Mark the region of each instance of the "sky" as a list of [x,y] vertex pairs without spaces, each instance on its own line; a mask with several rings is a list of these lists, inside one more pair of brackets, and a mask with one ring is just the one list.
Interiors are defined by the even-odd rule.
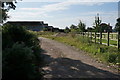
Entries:
[[48,23],[49,26],[57,27],[62,29],[66,27],[66,26],[70,27],[71,24],[78,25],[79,21],[80,20],[85,23],[87,27],[92,27],[95,19],[95,15],[96,16],[98,12],[100,17],[100,18],[102,21],[102,23],[109,23],[114,27],[116,23],[116,19],[118,18],[118,0],[103,0],[99,1],[91,0],[82,0],[84,1],[76,0],[53,0],[45,0],[43,1],[39,0],[34,1],[36,0],[27,1],[29,0],[23,0],[21,1],[19,0],[17,4],[16,5],[16,9],[14,10],[10,10],[8,13],[8,15],[11,17],[6,21],[44,21],[44,23]]

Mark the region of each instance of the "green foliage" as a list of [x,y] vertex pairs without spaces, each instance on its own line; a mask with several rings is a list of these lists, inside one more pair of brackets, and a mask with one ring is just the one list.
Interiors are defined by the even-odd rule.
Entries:
[[[117,62],[118,52],[117,48],[110,47],[103,45],[96,44],[92,43],[89,43],[89,39],[80,37],[79,39],[81,43],[82,42],[81,44],[85,43],[84,44],[83,46],[85,47],[83,48],[82,49],[88,52],[92,53],[92,55],[96,55],[99,59],[100,57],[100,60],[111,63],[115,63],[115,65],[118,61]],[[81,39],[80,40],[80,38],[81,38]]]
[[[15,77],[15,76],[19,78],[24,78],[24,76],[26,80],[32,80],[38,78],[38,76],[40,77],[42,76],[38,74],[39,72],[39,68],[41,64],[42,67],[42,62],[43,62],[40,55],[40,50],[39,41],[36,35],[26,30],[24,27],[12,25],[7,24],[7,25],[2,26],[2,41],[3,45],[2,43],[3,57],[3,65],[4,69],[3,73],[4,73],[3,79],[6,78],[14,79]],[[8,75],[12,74],[11,75],[11,76]],[[21,77],[19,76],[22,75]],[[14,70],[16,71],[13,71]]]
[[99,14],[97,14],[97,16],[95,18],[95,23],[94,21],[95,26],[93,26],[96,32],[100,32],[101,28],[100,30],[100,25],[102,21],[101,19],[100,21]]
[[75,33],[73,34],[80,33],[80,29],[76,28],[78,29],[71,29],[71,32],[69,33]]
[[77,35],[77,39],[83,43],[91,43],[91,42],[90,38],[86,37],[78,37]]
[[69,33],[70,31],[70,30],[67,26],[64,31],[65,33]]
[[90,27],[88,27],[87,30],[87,32],[94,32],[94,29]]
[[86,26],[85,23],[83,23],[80,19],[80,23],[79,21],[78,27],[81,32],[85,32],[86,30],[85,31]]
[[45,37],[50,36],[55,34],[56,32],[44,31],[42,32],[40,31],[35,34],[39,37]]
[[15,79],[18,80],[16,79],[32,80],[37,78],[38,76],[38,72],[36,70],[36,66],[35,66],[36,64],[34,62],[35,56],[34,56],[31,48],[27,47],[23,44],[16,43],[10,48],[6,48],[3,52],[3,61],[2,65],[3,63],[3,69],[2,67],[3,71],[3,74],[2,72],[3,76],[3,80],[11,79]]
[[2,16],[0,18],[3,18],[1,19],[0,20],[2,22],[3,22],[7,20],[7,18],[9,18],[8,14],[6,13],[9,12],[5,9],[1,9],[3,10],[0,10],[0,14],[2,14]]
[[117,57],[118,59],[118,54],[114,53],[107,53],[105,54],[104,52],[104,54],[106,61],[107,61],[111,63],[117,63],[118,62]]
[[0,6],[2,4],[1,8],[2,7],[1,9],[0,7],[0,11],[2,10],[2,12],[0,12],[1,13],[2,15],[2,22],[6,21],[7,19],[8,18],[9,18],[8,14],[6,13],[11,9],[15,10],[16,6],[15,5],[16,1],[15,3],[11,2],[3,2],[5,1],[1,2],[0,0]]
[[37,36],[27,31],[25,31],[27,30],[23,27],[12,25],[6,24],[8,25],[4,25],[2,28],[2,33],[3,37],[2,35],[3,43],[3,51],[4,49],[4,48],[8,48],[12,46],[13,44],[17,42],[21,43],[24,42],[26,46],[32,47],[40,45],[39,44],[39,39],[38,41]]
[[72,24],[70,27],[70,29],[77,29],[77,26],[76,26]]
[[120,32],[120,17],[119,19],[118,17],[117,22],[115,26],[115,30]]

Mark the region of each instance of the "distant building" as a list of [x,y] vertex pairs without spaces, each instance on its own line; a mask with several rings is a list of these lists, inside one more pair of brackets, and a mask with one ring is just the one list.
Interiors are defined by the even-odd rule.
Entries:
[[101,23],[100,25],[102,33],[103,32],[109,32],[107,31],[112,32],[112,26],[110,26],[110,23],[106,24],[107,23]]
[[41,31],[45,29],[43,28],[49,28],[47,29],[51,28],[50,29],[54,27],[52,26],[48,26],[48,24],[46,24],[42,21],[9,21],[6,23],[4,24],[11,24],[19,26],[25,26],[26,28],[26,29],[34,31]]
[[53,31],[53,26],[48,26],[48,24],[44,24],[44,31]]

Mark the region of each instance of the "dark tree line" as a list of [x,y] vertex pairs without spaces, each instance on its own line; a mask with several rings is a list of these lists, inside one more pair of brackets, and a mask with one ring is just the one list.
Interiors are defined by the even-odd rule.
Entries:
[[71,28],[66,27],[65,30],[66,33],[71,32],[77,32],[75,33],[80,32],[85,32],[86,31],[86,27],[85,23],[84,23],[80,20],[77,26],[73,24],[69,27]]

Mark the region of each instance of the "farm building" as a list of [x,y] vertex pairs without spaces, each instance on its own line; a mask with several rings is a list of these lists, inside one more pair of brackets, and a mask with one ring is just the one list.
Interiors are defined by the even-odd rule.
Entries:
[[112,32],[112,26],[110,26],[110,23],[106,24],[107,23],[101,23],[100,25],[102,32],[109,32],[107,31]]
[[42,21],[9,21],[6,23],[4,24],[11,24],[19,26],[25,26],[26,28],[26,29],[34,31],[41,31],[45,28],[49,28],[52,29],[54,27],[52,26],[48,26],[48,24],[46,24]]

